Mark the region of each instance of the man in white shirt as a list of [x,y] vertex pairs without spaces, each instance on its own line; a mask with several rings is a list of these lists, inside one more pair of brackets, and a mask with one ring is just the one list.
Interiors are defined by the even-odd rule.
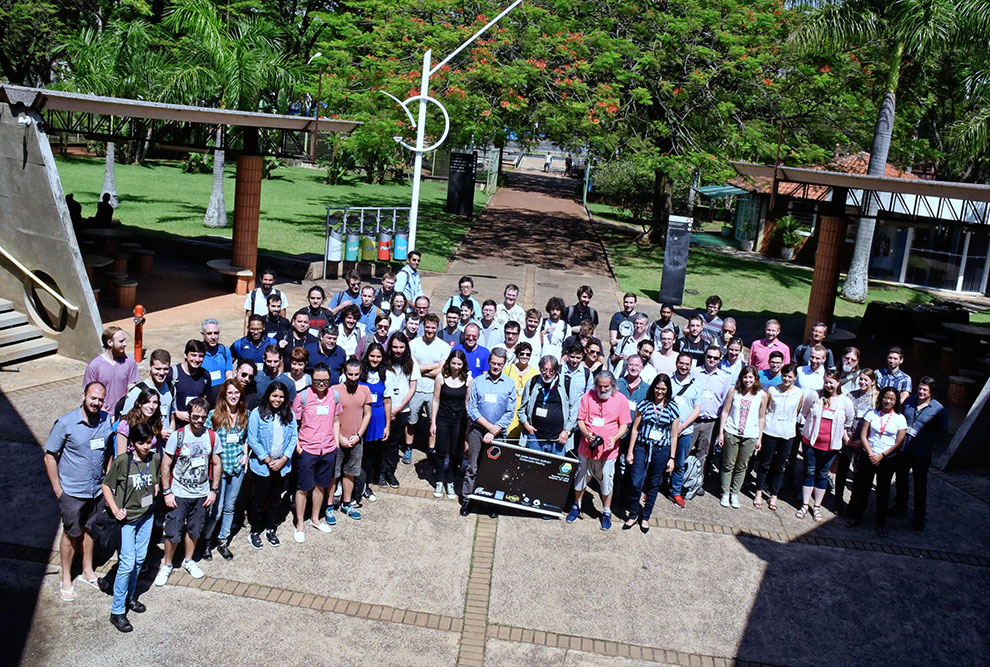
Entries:
[[244,319],[244,335],[247,335],[248,319],[253,313],[265,317],[268,313],[268,296],[273,293],[280,294],[282,298],[280,316],[285,317],[289,304],[286,295],[273,287],[276,277],[273,269],[263,269],[260,276],[261,287],[256,288],[247,294],[244,304],[245,314]]
[[[436,314],[430,313],[423,320],[423,336],[412,340],[409,345],[411,354],[420,371],[421,379],[417,382],[416,391],[409,404],[410,411],[406,434],[407,451],[403,455],[403,463],[411,463],[411,455],[416,428],[421,412],[425,409],[426,419],[431,419],[432,400],[435,378],[439,376],[441,369],[451,352],[450,346],[437,337],[440,321]],[[430,442],[432,448],[433,437],[431,435]]]
[[655,350],[651,358],[651,365],[656,369],[658,373],[665,373],[672,378],[676,370],[676,361],[679,354],[674,350],[675,332],[671,328],[661,330],[660,335],[660,345],[659,349]]
[[827,357],[827,350],[821,345],[815,345],[811,350],[809,364],[798,368],[796,384],[806,393],[814,391],[819,391],[823,388],[825,369],[824,364]]

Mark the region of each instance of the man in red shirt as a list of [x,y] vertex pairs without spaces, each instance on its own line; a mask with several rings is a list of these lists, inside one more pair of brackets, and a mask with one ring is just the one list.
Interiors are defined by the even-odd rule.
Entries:
[[[362,365],[356,357],[351,356],[344,365],[345,382],[334,386],[333,389],[339,397],[341,407],[339,436],[340,448],[337,455],[334,477],[330,485],[331,498],[335,492],[337,480],[341,481],[341,511],[351,519],[358,520],[362,517],[352,500],[356,476],[360,475],[363,455],[363,436],[370,421],[372,397],[368,386],[360,384]],[[329,523],[334,524],[336,520],[332,513],[332,506],[328,506],[326,515]]]
[[790,363],[790,349],[778,337],[781,330],[780,322],[775,319],[770,319],[765,324],[765,338],[753,342],[751,346],[749,363],[758,370],[769,370],[769,357],[771,352],[778,351],[783,355],[783,365]]
[[628,399],[616,390],[616,378],[608,371],[600,371],[596,376],[593,388],[582,397],[578,412],[577,424],[581,437],[578,451],[579,465],[574,482],[575,500],[566,519],[568,523],[573,523],[580,515],[581,504],[589,473],[594,474],[600,481],[603,510],[601,521],[601,530],[611,529],[611,504],[613,489],[615,461],[619,454],[619,443],[628,429],[631,419]]

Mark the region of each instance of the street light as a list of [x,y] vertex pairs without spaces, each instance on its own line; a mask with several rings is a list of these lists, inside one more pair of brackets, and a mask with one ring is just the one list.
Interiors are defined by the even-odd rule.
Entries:
[[[424,55],[420,89],[419,94],[400,102],[393,96],[386,94],[402,106],[412,124],[417,130],[416,146],[407,145],[400,137],[394,137],[396,142],[415,153],[412,196],[409,217],[409,240],[408,247],[411,252],[415,247],[423,154],[436,149],[443,143],[449,131],[449,116],[443,105],[437,99],[429,97],[429,79],[457,55],[521,3],[524,0],[515,0],[509,6],[430,70],[432,51],[428,49]],[[425,128],[427,104],[431,102],[436,104],[444,114],[445,128],[439,140],[430,146],[425,146]],[[407,105],[415,100],[419,102],[418,121],[414,120]]]
[[[320,71],[318,79],[318,90],[314,115],[314,119],[311,146],[311,162],[316,163],[316,151],[318,139],[318,131],[319,111],[321,94],[322,78],[322,71]],[[322,52],[318,52],[312,55],[307,62],[307,66],[311,64],[315,59],[322,56]]]

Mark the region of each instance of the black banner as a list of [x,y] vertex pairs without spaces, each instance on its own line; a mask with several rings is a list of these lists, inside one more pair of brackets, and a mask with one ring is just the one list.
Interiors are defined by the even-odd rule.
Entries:
[[577,460],[512,445],[496,442],[490,445],[483,445],[479,454],[478,469],[474,491],[469,497],[475,500],[522,509],[552,516],[560,516],[566,511],[568,498],[578,464]]
[[450,157],[447,195],[445,212],[463,216],[473,216],[473,211],[477,158],[475,153],[465,153],[451,152]]
[[691,219],[678,216],[671,215],[669,219],[664,257],[664,263],[659,294],[659,302],[680,305],[682,301],[687,266],[692,224]]

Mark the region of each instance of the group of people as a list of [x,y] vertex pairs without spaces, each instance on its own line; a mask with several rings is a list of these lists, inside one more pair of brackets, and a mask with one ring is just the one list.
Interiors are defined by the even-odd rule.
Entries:
[[287,295],[275,288],[275,273],[266,269],[244,303],[244,335],[228,346],[220,342],[220,324],[213,318],[203,321],[200,338],[189,339],[178,364],[164,348],[151,352],[148,377],[141,381],[123,330],[109,326],[102,335],[104,350],[86,369],[82,406],[57,420],[45,446],[45,465],[63,517],[61,599],[75,599],[70,570],[75,551],[82,550],[82,583],[107,587],[94,573],[91,528],[99,511],[119,521],[121,538],[110,620],[121,632],[133,629],[126,612],[144,612],[135,587],[158,519],[166,552],[154,584],[166,585],[182,543],[182,566],[194,579],[205,576],[197,560],[232,559],[235,524],[246,513],[247,543],[254,550],[280,546],[279,529],[288,513],[294,543],[304,543],[309,535],[331,533],[338,520],[360,521],[364,501],[377,501],[374,487],[398,487],[397,464],[412,462],[414,448],[427,451],[434,497],[460,500],[460,514],[470,514],[480,451],[495,440],[576,459],[573,500],[565,521],[577,521],[588,482],[595,477],[601,502],[600,528],[610,530],[614,495],[626,529],[638,526],[645,533],[661,490],[680,508],[703,492],[705,473],[717,467],[723,507],[738,508],[748,473],[755,468],[754,507],[777,511],[780,491],[799,441],[805,467],[798,515],[820,521],[833,467],[835,506],[842,509],[848,472],[854,469],[849,522],[860,523],[876,476],[878,533],[884,535],[892,477],[897,476],[895,511],[906,512],[909,475],[914,474],[914,527],[924,526],[927,470],[933,449],[947,432],[947,413],[935,397],[936,381],[923,376],[914,390],[899,348],[890,349],[885,369],[862,368],[858,349],[849,347],[835,366],[823,323],[812,327],[810,339],[792,350],[779,339],[780,323],[769,319],[763,337],[746,347],[717,295],[682,328],[673,321],[673,306],[664,303],[655,322],[637,309],[637,297],[629,292],[600,339],[592,288],[582,285],[572,306],[552,296],[542,312],[518,305],[519,287],[507,284],[500,301],[476,299],[469,275],[436,314],[421,284],[415,250],[400,271],[383,276],[380,288],[365,285],[357,272],[345,274],[346,289],[328,299],[321,286],[309,287],[306,304],[290,314]]

